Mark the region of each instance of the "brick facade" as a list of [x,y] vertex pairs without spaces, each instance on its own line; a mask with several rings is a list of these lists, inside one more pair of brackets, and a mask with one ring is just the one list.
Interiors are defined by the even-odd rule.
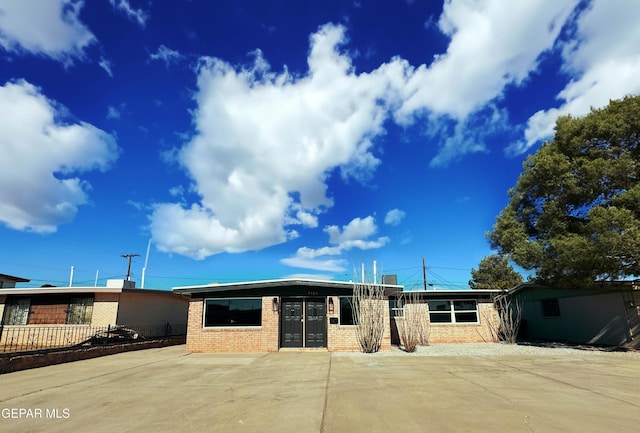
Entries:
[[[356,326],[350,325],[339,325],[339,296],[332,297],[335,307],[334,313],[328,312],[328,330],[327,334],[328,346],[328,351],[355,351],[360,350],[359,344],[357,339]],[[383,309],[384,313],[384,322],[385,326],[382,343],[380,350],[385,351],[391,349],[391,334],[389,326],[390,320],[389,314],[388,301],[384,299],[383,303],[385,304]],[[331,317],[338,319],[338,323],[334,324],[329,323]]]
[[262,325],[258,327],[234,327],[204,328],[203,323],[204,300],[200,298],[191,298],[189,306],[186,349],[190,352],[268,352],[279,351],[279,313],[273,311],[272,304],[273,297],[262,297]]
[[478,316],[479,323],[463,324],[442,323],[430,324],[429,343],[462,343],[485,342],[495,342],[496,340],[491,328],[496,329],[498,321],[497,311],[492,303],[486,302],[478,302]]
[[[280,314],[272,308],[273,296],[262,297],[262,327],[230,327],[208,328],[203,327],[204,300],[200,298],[194,298],[190,299],[187,337],[187,351],[192,352],[267,352],[278,351],[280,347]],[[356,327],[330,323],[331,318],[339,319],[339,297],[332,297],[335,306],[333,312],[327,311],[327,351],[354,351],[359,349],[356,333]],[[384,314],[385,327],[381,350],[391,350],[391,335],[389,327],[389,312],[386,301],[381,301],[385,303]]]
[[[449,343],[495,342],[496,338],[493,330],[497,329],[499,320],[497,310],[492,302],[482,302],[478,301],[478,322],[480,323],[427,323],[428,344]],[[399,338],[397,332],[396,320],[404,320],[401,317],[392,319],[391,329],[393,334],[392,339],[394,344],[399,344]],[[418,304],[425,310],[422,314],[428,322],[429,318],[429,310],[427,302]]]
[[120,297],[120,293],[96,293],[94,302],[91,322],[91,326],[98,327],[111,325],[115,325],[117,322],[117,316]]

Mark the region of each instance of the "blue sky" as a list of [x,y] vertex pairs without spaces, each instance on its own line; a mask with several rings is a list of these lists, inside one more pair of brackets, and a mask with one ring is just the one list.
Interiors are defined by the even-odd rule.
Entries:
[[422,286],[422,256],[427,264],[427,282],[441,289],[467,289],[471,269],[491,251],[484,235],[507,202],[507,190],[514,185],[526,156],[552,137],[556,117],[565,113],[579,116],[640,89],[640,1],[500,1],[495,0],[403,1],[264,1],[37,0],[0,0],[0,234],[0,272],[32,279],[22,286],[67,285],[73,265],[75,285],[103,285],[107,278],[124,278],[128,265],[122,254],[138,253],[132,264],[132,278],[140,283],[148,242],[152,239],[144,286],[169,290],[172,286],[303,276],[349,281],[364,262],[370,273],[374,259],[379,273],[398,274],[399,282],[411,288]]

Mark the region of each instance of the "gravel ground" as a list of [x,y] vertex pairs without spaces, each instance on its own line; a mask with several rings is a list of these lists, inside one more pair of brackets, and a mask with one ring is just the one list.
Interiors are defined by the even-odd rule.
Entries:
[[332,356],[508,356],[512,355],[523,356],[545,356],[582,355],[589,353],[596,356],[603,355],[626,357],[640,359],[640,351],[626,351],[621,349],[586,346],[570,346],[557,343],[523,344],[479,343],[443,343],[426,346],[419,346],[415,352],[407,353],[401,350],[396,346],[392,346],[392,350],[373,354],[366,354],[359,352],[334,352]]

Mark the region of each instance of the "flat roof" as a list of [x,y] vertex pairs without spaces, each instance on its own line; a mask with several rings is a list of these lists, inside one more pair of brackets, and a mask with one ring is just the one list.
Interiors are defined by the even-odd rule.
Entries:
[[560,288],[549,285],[543,285],[533,282],[523,282],[512,288],[507,291],[510,294],[529,289],[570,290],[591,290],[614,291],[626,288],[633,290],[640,290],[640,280],[635,279],[633,280],[596,281],[592,284],[594,286],[584,287]]
[[[280,287],[301,286],[324,288],[328,289],[335,288],[350,289],[356,284],[361,284],[357,282],[350,282],[326,280],[306,279],[301,279],[292,278],[288,279],[277,279],[227,283],[213,283],[205,285],[191,286],[181,286],[172,288],[174,292],[180,294],[206,293],[211,292],[226,291],[235,289],[238,290]],[[387,289],[401,291],[404,287],[400,285],[382,284],[374,284]]]
[[461,289],[451,290],[444,289],[440,290],[407,290],[403,291],[404,294],[408,294],[415,293],[423,295],[440,295],[444,294],[459,295],[468,295],[472,294],[483,295],[490,295],[502,293],[506,293],[506,290],[492,289]]
[[167,290],[136,288],[106,287],[75,287],[51,287],[29,288],[6,288],[0,289],[0,295],[38,295],[55,294],[78,293],[136,293],[163,294],[174,295],[173,291]]

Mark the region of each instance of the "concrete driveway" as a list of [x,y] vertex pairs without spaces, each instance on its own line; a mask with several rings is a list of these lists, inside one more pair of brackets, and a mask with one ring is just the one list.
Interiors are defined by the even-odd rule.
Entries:
[[623,354],[577,351],[566,354],[543,348],[524,355],[491,355],[491,350],[463,356],[415,356],[398,352],[372,355],[318,352],[286,352],[263,354],[187,354],[183,345],[118,354],[100,358],[0,375],[0,431],[13,432],[315,432],[564,432],[640,432],[640,359]]

